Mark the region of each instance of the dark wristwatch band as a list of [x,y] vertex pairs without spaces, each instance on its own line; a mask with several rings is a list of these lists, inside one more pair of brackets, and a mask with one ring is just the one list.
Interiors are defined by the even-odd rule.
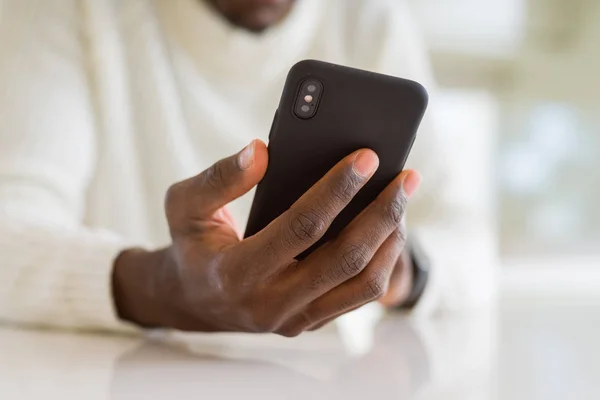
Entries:
[[418,302],[424,291],[428,282],[430,267],[430,261],[422,249],[417,240],[411,237],[407,248],[410,253],[411,263],[412,261],[413,277],[413,282],[411,291],[405,302],[399,306],[399,309],[404,310],[412,309]]

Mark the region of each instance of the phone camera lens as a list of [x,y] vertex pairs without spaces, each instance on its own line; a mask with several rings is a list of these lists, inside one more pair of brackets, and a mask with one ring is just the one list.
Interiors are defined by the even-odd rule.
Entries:
[[316,116],[323,93],[324,90],[323,83],[314,78],[309,78],[301,83],[297,95],[293,110],[294,114],[301,119],[307,120]]

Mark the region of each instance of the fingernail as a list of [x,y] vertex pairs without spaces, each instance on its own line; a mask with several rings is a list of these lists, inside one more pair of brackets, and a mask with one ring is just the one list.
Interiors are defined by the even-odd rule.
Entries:
[[251,167],[254,161],[254,152],[255,142],[253,141],[248,145],[239,153],[238,158],[238,162],[239,166],[243,171]]
[[406,171],[404,179],[402,182],[402,189],[408,198],[412,197],[417,190],[421,182],[421,178],[420,174],[414,171],[410,170]]
[[379,164],[378,157],[371,151],[360,151],[357,155],[353,163],[353,170],[360,176],[364,178],[370,177],[376,170]]

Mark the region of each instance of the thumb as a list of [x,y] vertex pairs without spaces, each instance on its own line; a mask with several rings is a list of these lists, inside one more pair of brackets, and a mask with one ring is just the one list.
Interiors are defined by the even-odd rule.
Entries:
[[199,218],[211,215],[217,210],[251,190],[262,178],[266,171],[268,160],[268,152],[265,144],[259,140],[254,140],[238,153],[217,162],[198,175],[180,183],[174,186],[179,186],[179,193],[185,193],[188,217]]

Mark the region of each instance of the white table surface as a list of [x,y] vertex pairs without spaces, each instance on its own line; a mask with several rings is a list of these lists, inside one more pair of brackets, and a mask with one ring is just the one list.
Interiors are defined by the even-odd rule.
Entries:
[[292,351],[288,349],[264,349],[242,359],[209,357],[196,350],[137,338],[0,328],[0,399],[227,399],[426,399],[571,400],[600,399],[600,307],[588,305],[560,305],[537,301],[503,303],[495,317],[449,318],[419,322],[398,318],[385,319],[377,329],[375,347],[365,356],[353,357],[325,350]]

